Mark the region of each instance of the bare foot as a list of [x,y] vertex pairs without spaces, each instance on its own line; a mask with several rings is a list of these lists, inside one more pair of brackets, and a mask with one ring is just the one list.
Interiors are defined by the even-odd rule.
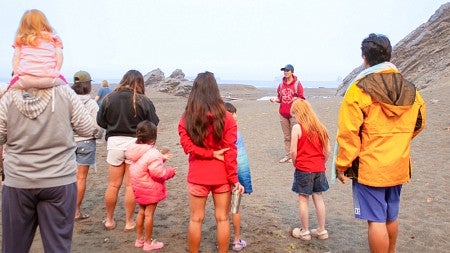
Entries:
[[126,224],[124,230],[126,232],[134,231],[136,226],[136,223],[134,222],[130,224]]

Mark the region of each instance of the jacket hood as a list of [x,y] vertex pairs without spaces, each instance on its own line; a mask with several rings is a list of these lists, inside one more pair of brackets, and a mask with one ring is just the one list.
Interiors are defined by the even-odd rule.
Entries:
[[389,116],[397,116],[401,115],[411,107],[415,101],[416,89],[412,83],[403,78],[400,73],[372,73],[360,80],[357,85],[365,92],[371,96],[373,100],[379,102],[384,113]]
[[292,75],[293,79],[291,83],[287,83],[287,81],[286,77],[283,77],[282,80],[283,84],[286,85],[295,84],[295,83],[297,80],[298,79],[297,76],[295,76],[294,74]]
[[154,147],[154,145],[132,143],[132,144],[129,145],[126,151],[126,158],[134,162],[138,161],[147,151]]
[[25,116],[31,119],[37,118],[46,108],[50,101],[54,95],[54,91],[52,87],[47,89],[30,89],[26,90],[14,89],[8,91],[12,93],[12,98],[13,102],[17,107],[20,112]]
[[91,98],[90,94],[85,94],[87,95],[78,95],[78,96],[82,102],[84,104],[88,102]]

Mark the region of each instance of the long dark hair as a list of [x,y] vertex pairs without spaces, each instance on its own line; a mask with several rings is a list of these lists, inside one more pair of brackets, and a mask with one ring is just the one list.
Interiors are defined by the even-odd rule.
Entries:
[[206,147],[205,143],[205,139],[208,134],[208,128],[211,124],[213,127],[213,137],[216,142],[220,142],[222,138],[226,111],[214,74],[210,72],[205,72],[203,73],[199,73],[193,83],[193,87],[190,93],[184,113],[187,131],[194,144],[202,147]]
[[134,116],[137,116],[137,94],[140,94],[145,95],[144,79],[142,74],[139,71],[135,70],[128,70],[124,75],[119,84],[114,90],[115,91],[131,90],[133,94],[132,104],[134,111]]

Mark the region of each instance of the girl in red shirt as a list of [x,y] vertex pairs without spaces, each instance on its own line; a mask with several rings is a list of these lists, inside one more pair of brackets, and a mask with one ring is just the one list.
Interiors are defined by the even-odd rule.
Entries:
[[[290,152],[295,167],[294,180],[292,190],[298,194],[299,198],[299,208],[301,228],[296,228],[292,231],[292,235],[303,240],[310,240],[312,235],[313,236],[323,240],[328,238],[328,234],[325,228],[325,205],[323,199],[322,192],[328,190],[329,186],[325,174],[325,163],[330,151],[329,138],[326,127],[321,123],[308,102],[302,99],[298,99],[293,102],[291,109],[291,114],[296,118],[297,122],[293,127],[292,131]],[[315,206],[318,223],[318,229],[309,230],[308,203],[311,194]]]
[[204,221],[206,200],[211,191],[214,201],[214,209],[217,226],[217,243],[219,252],[228,252],[230,237],[230,227],[229,216],[232,185],[242,194],[244,190],[243,186],[239,183],[237,173],[237,149],[235,144],[237,139],[237,125],[231,113],[227,112],[222,99],[213,72],[199,73],[194,82],[185,110],[179,122],[178,129],[181,145],[185,153],[189,155],[189,167],[187,179],[188,183],[190,214],[190,219],[188,231],[189,252],[199,252],[203,219]]

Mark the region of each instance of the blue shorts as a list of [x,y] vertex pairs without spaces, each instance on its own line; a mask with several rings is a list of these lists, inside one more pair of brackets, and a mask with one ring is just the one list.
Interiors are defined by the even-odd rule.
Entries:
[[315,193],[323,192],[329,189],[329,185],[324,172],[316,172],[318,173],[310,172],[303,172],[296,169],[294,175],[294,180],[292,190],[293,191],[299,194],[306,195],[311,195]]
[[95,139],[90,140],[80,141],[76,142],[77,146],[77,148],[75,152],[76,154],[76,162],[80,165],[94,165],[95,163],[96,146],[96,142]]
[[384,223],[388,221],[393,221],[397,219],[399,211],[400,197],[402,185],[400,185],[389,187],[373,187],[364,185],[359,183],[354,179],[352,184],[353,192],[353,197],[355,218],[362,219],[369,221]]

